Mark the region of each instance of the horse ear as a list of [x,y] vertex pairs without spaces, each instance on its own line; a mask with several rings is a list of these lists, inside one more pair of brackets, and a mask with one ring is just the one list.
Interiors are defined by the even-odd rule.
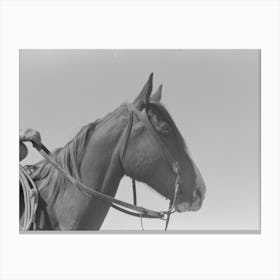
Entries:
[[149,104],[150,100],[150,96],[152,91],[153,75],[153,73],[151,73],[148,79],[148,80],[140,93],[134,101],[134,104],[140,111],[143,107],[143,105],[148,104]]
[[160,85],[157,91],[150,97],[150,101],[157,103],[159,103],[161,101],[162,85]]

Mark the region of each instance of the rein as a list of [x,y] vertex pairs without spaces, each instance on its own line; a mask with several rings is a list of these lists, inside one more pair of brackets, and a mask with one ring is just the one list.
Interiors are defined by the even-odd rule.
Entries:
[[165,226],[165,231],[167,230],[171,214],[174,213],[175,203],[177,197],[180,181],[180,169],[179,164],[173,157],[170,153],[166,146],[163,142],[160,137],[156,132],[149,119],[147,115],[147,107],[145,115],[140,112],[133,104],[127,106],[129,111],[130,111],[130,115],[126,131],[124,144],[121,151],[121,161],[124,158],[129,139],[130,134],[132,129],[134,115],[136,115],[139,119],[146,127],[156,142],[160,147],[162,151],[162,154],[171,166],[173,171],[175,175],[174,192],[173,198],[174,199],[170,200],[169,209],[166,211],[156,211],[146,208],[137,205],[135,180],[132,179],[133,192],[133,196],[134,204],[128,203],[97,191],[85,185],[78,181],[69,174],[57,163],[56,163],[48,149],[42,144],[40,146],[33,142],[33,146],[37,149],[47,162],[48,162],[69,180],[73,185],[77,186],[80,190],[85,191],[87,195],[94,196],[102,199],[111,204],[112,207],[120,211],[133,216],[139,217],[141,220],[141,226],[143,231],[142,218],[154,218],[161,219],[166,221]]

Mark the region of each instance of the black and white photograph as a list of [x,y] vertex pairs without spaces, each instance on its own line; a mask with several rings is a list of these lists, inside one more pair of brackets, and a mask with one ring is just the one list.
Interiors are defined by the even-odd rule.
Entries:
[[2,0],[0,4],[0,279],[7,280],[77,280],[130,280],[134,279],[159,280],[280,280],[280,191],[279,187],[280,153],[279,95],[280,85],[280,2],[263,0],[206,0],[107,1],[92,0],[20,1]]
[[246,231],[258,233],[260,229],[260,78],[261,50],[241,50],[20,50],[19,56],[20,164],[20,230],[89,231],[145,231],[190,232],[213,231],[235,232]]

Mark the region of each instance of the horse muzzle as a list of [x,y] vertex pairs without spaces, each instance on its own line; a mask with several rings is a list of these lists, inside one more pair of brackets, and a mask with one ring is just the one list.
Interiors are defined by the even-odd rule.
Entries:
[[176,203],[175,208],[176,211],[179,212],[193,211],[197,211],[201,208],[203,200],[203,197],[199,189],[198,189],[194,191],[194,197],[192,201],[191,202],[187,201],[180,202]]

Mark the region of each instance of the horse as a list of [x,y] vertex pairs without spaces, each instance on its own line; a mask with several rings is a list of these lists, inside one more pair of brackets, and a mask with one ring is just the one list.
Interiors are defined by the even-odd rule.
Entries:
[[[120,182],[125,175],[146,184],[167,199],[174,200],[175,212],[196,211],[201,208],[205,195],[206,187],[200,172],[190,155],[184,140],[168,111],[161,102],[162,86],[152,95],[153,77],[153,72],[149,77],[143,88],[131,104],[125,103],[104,117],[86,125],[64,147],[56,149],[52,155],[53,159],[69,174],[76,180],[94,190],[114,198]],[[98,197],[85,195],[76,185],[70,182],[52,165],[46,160],[42,160],[33,166],[34,170],[31,176],[38,189],[39,198],[36,222],[38,230],[100,230],[110,208],[111,204]],[[169,163],[164,157],[162,150],[140,118],[146,115],[153,129],[168,150],[180,165],[180,180],[177,197],[174,197],[174,185],[175,175]],[[130,120],[131,114],[129,105],[137,109],[139,115]],[[129,121],[130,127],[128,132]]]

